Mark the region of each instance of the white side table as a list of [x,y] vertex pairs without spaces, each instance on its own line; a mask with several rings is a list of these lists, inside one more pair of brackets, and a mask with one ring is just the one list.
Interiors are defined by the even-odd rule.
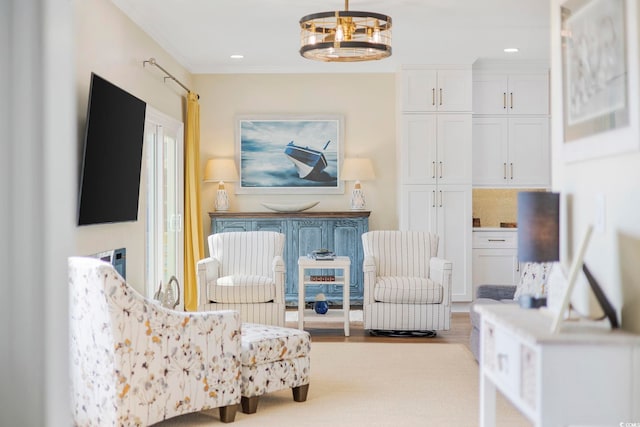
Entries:
[[[298,329],[303,330],[305,316],[328,321],[339,319],[343,316],[344,328],[345,337],[350,335],[349,326],[350,294],[350,269],[351,261],[349,257],[343,256],[338,256],[331,260],[316,260],[302,255],[298,260],[299,271],[298,284]],[[311,310],[305,310],[305,290],[307,285],[341,285],[343,288],[343,310],[331,309],[324,315],[320,315]],[[313,280],[306,270],[311,270],[313,269],[334,270],[334,280],[329,281],[321,280]]]

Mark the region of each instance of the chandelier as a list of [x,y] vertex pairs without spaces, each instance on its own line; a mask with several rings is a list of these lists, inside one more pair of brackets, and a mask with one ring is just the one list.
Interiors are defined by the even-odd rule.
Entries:
[[324,12],[307,15],[300,19],[301,35],[300,55],[308,59],[331,62],[348,62],[377,60],[388,57],[392,54],[391,39],[391,32],[392,22],[391,17],[382,14],[356,11],[349,11],[349,1],[345,0],[345,11]]

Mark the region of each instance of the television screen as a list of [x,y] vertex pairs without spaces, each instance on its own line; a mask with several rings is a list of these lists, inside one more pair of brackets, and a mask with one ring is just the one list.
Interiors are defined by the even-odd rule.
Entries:
[[81,169],[78,208],[78,225],[137,221],[146,103],[92,72],[88,108],[83,157]]

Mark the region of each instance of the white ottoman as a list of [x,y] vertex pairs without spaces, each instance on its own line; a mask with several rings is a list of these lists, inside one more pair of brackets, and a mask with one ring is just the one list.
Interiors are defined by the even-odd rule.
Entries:
[[289,388],[293,389],[293,397],[296,402],[305,402],[307,395],[310,378],[310,336],[308,332],[295,329],[275,326],[246,323],[242,323],[241,328],[241,341],[242,345],[241,358],[241,402],[242,412],[248,414],[255,413],[257,409],[259,396],[267,393]]

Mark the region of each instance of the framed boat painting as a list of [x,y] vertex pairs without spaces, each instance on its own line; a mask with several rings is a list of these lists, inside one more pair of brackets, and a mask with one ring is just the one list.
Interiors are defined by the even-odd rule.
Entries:
[[559,6],[555,10],[557,22],[552,35],[558,39],[551,45],[557,48],[554,55],[561,67],[563,131],[563,149],[565,161],[570,162],[639,150],[638,79],[638,20],[636,0],[556,0]]
[[263,116],[239,116],[236,120],[236,152],[239,168],[239,185],[235,185],[237,194],[337,194],[344,193],[344,185],[339,176],[343,157],[343,117],[338,115],[305,115]]

